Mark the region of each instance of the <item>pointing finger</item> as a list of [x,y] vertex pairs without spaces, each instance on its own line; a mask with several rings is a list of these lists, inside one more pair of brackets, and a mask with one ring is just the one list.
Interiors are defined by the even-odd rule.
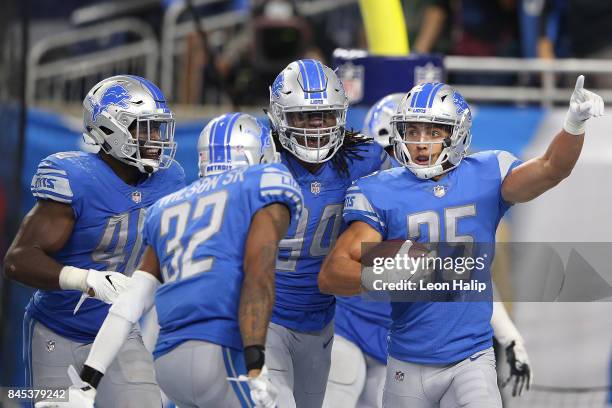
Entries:
[[584,75],[579,75],[576,82],[574,91],[578,91],[584,88]]

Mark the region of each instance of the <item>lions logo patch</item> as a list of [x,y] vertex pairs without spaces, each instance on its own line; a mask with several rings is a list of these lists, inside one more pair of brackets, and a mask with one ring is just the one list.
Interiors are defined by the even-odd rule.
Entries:
[[456,113],[460,115],[467,111],[467,115],[470,120],[471,118],[471,112],[467,103],[464,98],[459,95],[455,92],[453,94],[453,102],[456,107]]
[[280,93],[283,87],[284,83],[284,76],[282,72],[276,77],[272,85],[272,95],[277,98],[280,98]]
[[129,107],[128,103],[131,97],[128,91],[121,85],[117,84],[106,89],[97,103],[92,97],[87,98],[92,108],[92,121],[96,121],[99,115],[113,105],[123,108],[127,108]]

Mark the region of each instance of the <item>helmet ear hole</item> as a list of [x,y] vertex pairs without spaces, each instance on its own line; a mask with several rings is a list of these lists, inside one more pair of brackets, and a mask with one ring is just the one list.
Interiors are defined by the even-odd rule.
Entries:
[[112,130],[105,126],[99,126],[99,129],[107,135],[111,135],[113,132]]

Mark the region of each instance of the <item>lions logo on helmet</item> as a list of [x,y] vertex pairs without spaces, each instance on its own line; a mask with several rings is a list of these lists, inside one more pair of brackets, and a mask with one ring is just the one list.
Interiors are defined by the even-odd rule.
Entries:
[[277,133],[281,146],[303,162],[312,163],[321,163],[331,159],[343,143],[348,103],[343,86],[333,70],[317,61],[310,59],[293,61],[280,73],[270,88],[270,108],[268,114],[274,129]]
[[[396,114],[392,117],[393,135],[395,146],[395,158],[421,179],[427,179],[438,176],[455,168],[461,161],[466,154],[471,141],[471,132],[472,116],[469,106],[461,94],[450,86],[443,83],[427,83],[413,87],[400,103]],[[410,152],[410,148],[421,150],[426,153],[419,152],[416,159]],[[436,145],[441,145],[441,152],[435,153]],[[434,136],[443,134],[449,132],[444,138]]]
[[212,175],[240,167],[264,163],[273,163],[278,162],[279,158],[271,139],[269,128],[257,119],[250,115],[242,113],[228,113],[212,119],[203,129],[198,140],[198,145],[200,177]]
[[98,102],[94,100],[93,96],[89,96],[87,99],[91,105],[92,111],[92,121],[95,122],[101,112],[108,109],[112,105],[125,109],[129,107],[128,103],[130,96],[127,90],[122,85],[118,84],[106,89]]
[[95,85],[89,92],[83,102],[84,111],[83,116],[86,133],[102,151],[119,161],[137,167],[142,173],[151,173],[171,166],[176,150],[174,139],[175,120],[172,113],[166,104],[165,98],[159,88],[149,81],[141,77],[126,75],[121,75],[108,78]]

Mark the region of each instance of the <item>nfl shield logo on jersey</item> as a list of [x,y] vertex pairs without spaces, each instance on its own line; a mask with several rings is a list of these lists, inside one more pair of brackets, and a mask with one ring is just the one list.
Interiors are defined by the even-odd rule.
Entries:
[[321,183],[316,181],[311,183],[311,187],[310,189],[312,194],[318,195],[320,193],[321,189]]
[[137,204],[141,202],[141,193],[138,191],[134,191],[133,193],[132,191],[131,197],[132,201]]
[[363,66],[357,66],[351,63],[347,63],[340,66],[338,70],[338,76],[344,87],[346,95],[350,103],[356,103],[362,100],[363,96],[363,87],[365,70]]
[[440,198],[444,196],[446,192],[445,189],[445,187],[441,185],[438,185],[433,188],[433,192],[436,197]]
[[401,371],[396,371],[395,376],[395,380],[399,382],[402,382],[404,379],[405,374]]

